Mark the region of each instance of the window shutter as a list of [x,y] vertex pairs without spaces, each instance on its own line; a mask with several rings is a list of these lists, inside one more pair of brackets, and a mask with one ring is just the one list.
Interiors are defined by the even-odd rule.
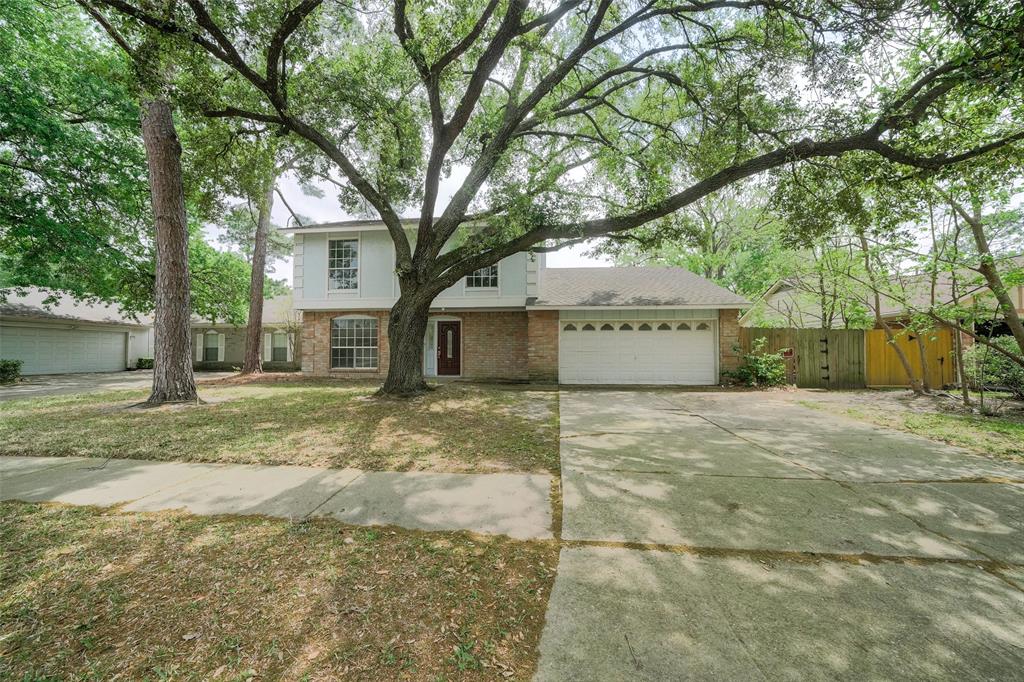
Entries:
[[225,335],[222,333],[218,333],[217,338],[217,356],[218,362],[223,362],[225,355]]
[[272,360],[272,333],[264,333],[263,356],[263,361],[268,362]]
[[292,363],[293,359],[294,334],[290,332],[287,336],[287,361]]
[[202,333],[198,333],[200,334],[196,334],[195,351],[195,361],[202,361],[203,359],[204,337]]

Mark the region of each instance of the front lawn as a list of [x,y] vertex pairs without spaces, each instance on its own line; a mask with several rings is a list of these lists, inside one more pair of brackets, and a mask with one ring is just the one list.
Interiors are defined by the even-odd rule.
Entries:
[[146,397],[147,391],[123,391],[0,402],[0,455],[67,455],[165,460],[303,465],[374,470],[421,470],[463,472],[512,471],[558,471],[558,392],[527,387],[452,383],[412,400],[385,400],[373,398],[376,384],[325,380],[265,381],[200,385],[200,396],[207,404],[169,406],[153,409],[131,407]]
[[997,416],[985,416],[943,411],[943,403],[921,397],[912,410],[898,404],[892,397],[879,392],[876,406],[869,403],[870,395],[865,392],[834,392],[814,400],[799,400],[803,406],[830,411],[838,414],[885,427],[904,431],[971,450],[981,454],[996,456],[1024,463],[1024,419],[1017,415]]
[[326,520],[299,524],[256,518],[207,518],[176,514],[125,514],[80,508],[12,503],[0,503],[0,544],[3,548],[0,576],[0,680],[126,679],[131,680],[362,679],[368,680],[529,679],[535,666],[540,631],[558,557],[555,544],[465,534],[358,528]]

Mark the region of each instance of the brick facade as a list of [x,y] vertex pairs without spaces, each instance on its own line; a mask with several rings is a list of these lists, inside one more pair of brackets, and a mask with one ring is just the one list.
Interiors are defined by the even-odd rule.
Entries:
[[473,311],[456,313],[445,316],[462,320],[462,377],[472,379],[492,379],[524,381],[528,378],[527,367],[527,313],[523,311],[480,312]]
[[559,322],[559,311],[528,311],[528,340],[527,347],[529,379],[535,382],[558,382]]
[[[314,376],[328,376],[342,378],[383,378],[387,373],[389,361],[388,326],[389,312],[380,310],[374,311],[303,311],[302,354],[302,370],[304,374]],[[377,370],[330,369],[331,319],[343,315],[357,315],[378,318],[378,366]]]
[[[346,378],[383,378],[387,373],[390,354],[387,334],[389,311],[383,310],[366,311],[337,310],[333,311],[305,311],[303,315],[302,350],[302,371],[306,375]],[[459,319],[462,323],[462,377],[467,379],[524,381],[528,378],[527,361],[527,312],[520,310],[491,312],[471,311],[442,314],[445,319]],[[339,370],[330,368],[331,319],[343,315],[364,315],[378,318],[378,368],[374,370]]]
[[[437,315],[446,319],[459,319],[462,323],[462,377],[468,379],[526,381],[552,383],[558,381],[559,313],[551,310],[511,311],[452,311]],[[304,311],[301,347],[302,372],[307,375],[346,378],[383,378],[387,372],[389,360],[389,345],[387,335],[389,311]],[[343,315],[364,315],[378,318],[379,367],[375,370],[331,370],[330,365],[330,343],[331,319]],[[741,363],[741,356],[734,348],[739,342],[738,310],[719,310],[719,333],[720,371],[736,369]]]
[[742,363],[741,353],[733,347],[739,346],[740,338],[739,311],[734,309],[720,309],[719,314],[719,345],[720,361],[719,366],[720,372],[737,369]]

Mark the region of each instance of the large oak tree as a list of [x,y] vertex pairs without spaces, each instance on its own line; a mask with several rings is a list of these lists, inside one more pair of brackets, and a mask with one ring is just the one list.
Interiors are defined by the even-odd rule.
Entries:
[[[413,0],[358,0],[350,4],[305,0],[256,0],[243,6],[229,0],[185,0],[166,13],[147,0],[91,0],[207,56],[210,73],[248,90],[250,97],[208,102],[208,116],[245,118],[277,126],[315,146],[330,160],[348,204],[380,217],[394,240],[400,293],[388,323],[392,362],[382,392],[407,395],[424,389],[420,353],[430,303],[440,292],[475,270],[516,252],[626,231],[664,218],[710,194],[755,175],[800,162],[857,153],[916,169],[938,169],[1024,140],[1020,109],[1022,12],[1019,3],[1003,0],[945,3],[920,0],[473,0],[443,4]],[[445,206],[439,205],[439,183],[454,170],[462,182]],[[406,230],[399,217],[410,210],[419,216],[415,229]]]

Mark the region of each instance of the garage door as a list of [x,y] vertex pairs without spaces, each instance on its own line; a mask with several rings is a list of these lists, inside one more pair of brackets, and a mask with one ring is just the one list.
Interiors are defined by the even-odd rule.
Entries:
[[6,326],[0,325],[0,358],[23,360],[22,374],[27,374],[120,371],[126,368],[126,333],[118,331],[92,330],[77,330]]
[[715,320],[659,321],[562,321],[560,325],[559,366],[559,381],[568,384],[661,384],[706,385],[715,383],[717,350]]

